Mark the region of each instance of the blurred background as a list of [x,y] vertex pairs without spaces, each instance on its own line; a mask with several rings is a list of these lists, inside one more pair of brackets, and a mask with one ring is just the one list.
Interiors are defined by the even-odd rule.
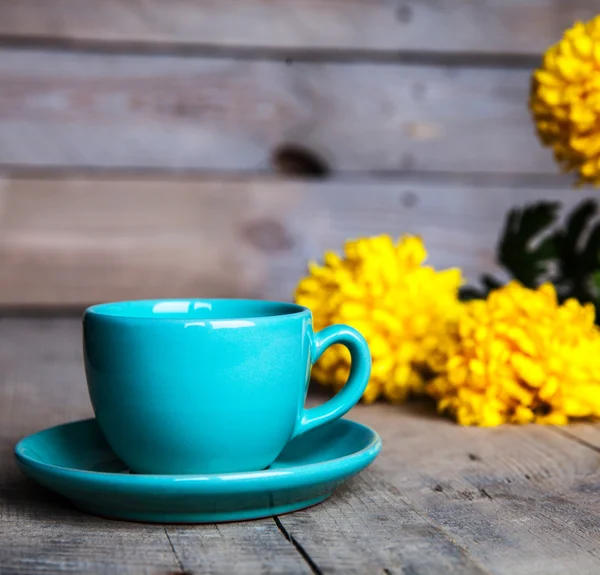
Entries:
[[469,278],[494,269],[494,247],[507,209],[538,198],[561,199],[567,208],[581,200],[581,193],[570,190],[572,179],[558,175],[550,151],[539,146],[527,108],[530,75],[541,55],[575,20],[592,18],[598,10],[597,0],[242,0],[0,0],[0,306],[9,309],[77,309],[98,301],[153,297],[248,297],[290,299],[309,259],[319,258],[325,249],[340,250],[345,239],[359,235],[417,233],[423,236],[435,266],[461,266]]

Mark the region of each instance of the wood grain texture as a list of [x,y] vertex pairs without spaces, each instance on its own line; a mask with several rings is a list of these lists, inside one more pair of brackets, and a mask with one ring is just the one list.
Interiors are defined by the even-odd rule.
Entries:
[[287,0],[281,3],[264,0],[246,0],[233,10],[224,3],[211,0],[105,0],[99,3],[80,0],[4,0],[0,5],[0,34],[12,38],[70,41],[212,46],[231,48],[260,48],[309,51],[319,50],[392,52],[401,51],[449,51],[463,53],[537,54],[556,41],[576,19],[589,19],[597,13],[597,4],[592,0],[492,0],[485,2],[454,0],[438,2],[375,0],[354,0],[350,2],[335,0]]
[[553,429],[564,436],[570,437],[591,448],[600,452],[600,422],[583,422],[579,423],[555,428]]
[[[302,575],[309,575],[313,572],[310,567],[289,541],[284,538],[273,518],[257,521],[197,526],[166,526],[165,529],[174,548],[181,565],[185,573],[210,574],[237,574],[248,575],[263,574],[288,575],[292,573]],[[233,554],[232,545],[236,546]]]
[[351,481],[338,492],[335,498],[308,511],[282,516],[278,520],[290,538],[303,549],[319,567],[321,573],[339,573],[357,575],[399,575],[406,574],[433,575],[451,574],[462,575],[490,575],[487,571],[469,556],[461,546],[456,544],[452,536],[442,530],[413,508],[401,492],[389,483],[377,472],[367,471]]
[[425,404],[415,404],[402,407],[380,405],[373,409],[366,407],[355,409],[353,417],[380,430],[384,444],[382,455],[373,466],[419,510],[449,533],[457,543],[494,575],[562,575],[575,572],[590,575],[600,572],[600,500],[597,493],[600,480],[600,453],[542,426],[504,426],[492,429],[464,428],[436,415],[432,407]]
[[289,142],[302,145],[323,158],[333,172],[433,172],[558,173],[550,151],[538,144],[527,108],[530,69],[415,65],[395,63],[294,62],[167,55],[126,55],[107,53],[0,49],[0,165],[16,167],[77,167],[270,172],[272,154]]
[[474,280],[483,272],[495,272],[494,249],[506,212],[513,206],[541,199],[561,200],[568,207],[581,200],[584,194],[562,187],[546,188],[448,183],[408,178],[382,181],[308,183],[269,179],[239,181],[223,179],[107,179],[97,178],[13,179],[0,179],[0,305],[84,305],[100,301],[149,297],[259,297],[289,300],[310,259],[319,259],[325,250],[340,250],[347,238],[385,233],[397,236],[409,232],[423,236],[430,253],[430,264],[441,268],[459,266]]

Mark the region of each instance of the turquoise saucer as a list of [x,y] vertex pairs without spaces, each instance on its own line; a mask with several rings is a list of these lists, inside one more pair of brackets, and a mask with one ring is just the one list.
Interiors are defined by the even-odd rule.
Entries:
[[16,461],[22,471],[42,485],[68,498],[83,511],[106,517],[147,522],[174,523],[207,523],[253,519],[291,512],[322,502],[343,482],[371,464],[381,449],[381,437],[365,425],[342,419],[302,435],[290,443],[274,464],[264,471],[205,475],[144,475],[130,474],[127,468],[113,453],[105,441],[94,418],[58,426],[39,432],[21,440],[15,448]]

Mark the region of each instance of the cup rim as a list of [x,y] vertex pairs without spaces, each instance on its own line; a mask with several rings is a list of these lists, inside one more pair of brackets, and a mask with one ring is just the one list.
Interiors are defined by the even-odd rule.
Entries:
[[[261,299],[227,298],[157,298],[155,299],[138,299],[111,301],[91,305],[85,309],[84,316],[96,316],[115,319],[161,322],[193,322],[204,321],[208,323],[215,322],[228,322],[245,321],[260,322],[285,321],[303,316],[310,313],[309,308],[293,302]],[[198,305],[193,309],[206,309],[212,312],[212,306],[230,305],[255,309],[263,309],[266,313],[251,313],[235,315],[228,314],[225,318],[217,314],[200,319],[189,313],[189,305]],[[147,313],[139,315],[126,312],[126,308],[132,307],[150,306]],[[165,307],[165,311],[159,312],[155,311],[156,306],[161,304]],[[178,303],[181,307],[179,313],[173,309]],[[183,311],[184,304],[187,304],[187,310]]]

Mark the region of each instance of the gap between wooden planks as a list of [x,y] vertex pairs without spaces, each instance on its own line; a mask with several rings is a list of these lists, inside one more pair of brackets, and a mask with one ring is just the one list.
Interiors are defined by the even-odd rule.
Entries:
[[[430,406],[420,403],[400,407],[387,405],[359,406],[351,412],[352,418],[373,426],[383,435],[384,449],[374,465],[323,505],[270,521],[218,526],[166,528],[175,554],[169,554],[170,545],[160,527],[107,521],[82,515],[63,502],[24,480],[11,465],[0,464],[0,531],[0,556],[12,573],[40,573],[60,567],[86,572],[177,573],[186,570],[203,573],[246,572],[384,573],[529,575],[596,574],[600,570],[599,541],[600,503],[596,495],[600,477],[600,454],[546,427],[535,426],[488,429],[463,428],[434,414]],[[4,319],[0,321],[0,429],[2,458],[10,457],[13,442],[26,433],[54,424],[91,414],[80,358],[80,328],[78,320]],[[313,404],[327,398],[321,393],[310,398]],[[291,540],[287,543],[278,528]]]
[[397,236],[408,232],[422,235],[430,254],[430,263],[440,268],[459,266],[472,281],[484,272],[494,271],[495,247],[507,211],[514,206],[541,199],[559,201],[569,208],[587,195],[562,187],[530,187],[507,185],[453,183],[424,179],[414,179],[312,182],[251,178],[240,180],[190,178],[62,177],[41,179],[1,177],[0,182],[0,304],[7,306],[81,306],[107,300],[154,297],[254,297],[289,300],[310,259],[320,259],[325,250],[340,250],[347,238],[385,233]]
[[538,0],[534,3],[527,0],[497,0],[481,3],[464,0],[449,0],[437,3],[406,0],[400,2],[360,0],[341,2],[337,0],[287,0],[281,3],[264,0],[247,0],[234,8],[221,2],[181,0],[170,2],[163,0],[106,0],[102,2],[62,0],[6,0],[0,4],[0,34],[5,40],[40,41],[141,44],[151,47],[176,46],[257,49],[312,51],[365,51],[369,53],[406,51],[511,54],[537,54],[556,41],[576,19],[588,19],[596,15],[596,3],[592,0]]
[[334,173],[448,172],[452,173],[557,174],[551,151],[539,144],[527,106],[532,68],[422,65],[397,62],[303,62],[219,56],[133,55],[89,51],[0,48],[0,165],[23,169],[31,167],[86,168],[132,168],[236,172],[273,172],[272,157],[283,145],[298,143],[324,159]]

